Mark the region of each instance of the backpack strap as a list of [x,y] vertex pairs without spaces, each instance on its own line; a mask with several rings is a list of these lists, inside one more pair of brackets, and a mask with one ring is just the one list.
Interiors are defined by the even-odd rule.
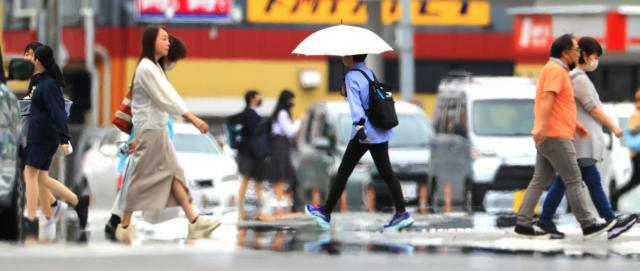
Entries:
[[352,69],[348,71],[357,71],[361,73],[370,83],[372,82],[376,82],[376,83],[378,82],[376,76],[375,77],[375,73],[372,72],[374,79],[375,80],[371,80],[371,79],[363,70],[359,69]]

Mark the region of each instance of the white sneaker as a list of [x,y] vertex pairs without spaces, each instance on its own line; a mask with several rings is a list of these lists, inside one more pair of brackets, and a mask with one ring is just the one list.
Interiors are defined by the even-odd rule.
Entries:
[[132,240],[136,238],[136,230],[135,226],[136,225],[130,224],[126,229],[122,227],[122,224],[118,224],[115,235],[116,235],[116,239],[123,242],[127,242]]
[[190,223],[188,230],[188,239],[208,239],[210,235],[216,228],[220,226],[219,220],[212,218],[207,218],[203,216],[199,216],[195,223]]
[[52,207],[52,216],[56,221],[60,221],[60,220],[68,208],[68,204],[62,201],[58,200],[57,201],[57,205],[56,207]]
[[45,218],[38,220],[41,221],[39,227],[39,240],[48,241],[54,241],[56,238],[56,227],[57,221],[54,219],[48,219]]

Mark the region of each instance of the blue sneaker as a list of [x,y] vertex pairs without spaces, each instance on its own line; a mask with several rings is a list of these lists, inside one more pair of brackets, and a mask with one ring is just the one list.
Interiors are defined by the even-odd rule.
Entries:
[[325,213],[323,208],[321,207],[316,208],[309,204],[305,206],[305,213],[310,217],[314,219],[319,224],[321,228],[325,229],[329,229],[330,227],[330,218],[331,220],[330,214]]
[[414,219],[411,216],[409,212],[399,213],[394,214],[391,220],[388,224],[384,225],[384,231],[389,232],[397,232],[401,230],[409,227],[414,223]]

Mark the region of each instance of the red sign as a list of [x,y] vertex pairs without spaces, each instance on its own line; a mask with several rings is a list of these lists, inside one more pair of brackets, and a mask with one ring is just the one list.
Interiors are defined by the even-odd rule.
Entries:
[[536,16],[516,16],[514,25],[515,29],[515,33],[514,37],[515,41],[515,51],[541,51],[548,52],[550,46],[553,41],[553,37],[552,20],[551,16],[540,15]]
[[136,8],[139,20],[146,21],[165,21],[169,20],[174,21],[205,22],[211,22],[230,21],[230,16],[233,5],[233,0],[136,0]]

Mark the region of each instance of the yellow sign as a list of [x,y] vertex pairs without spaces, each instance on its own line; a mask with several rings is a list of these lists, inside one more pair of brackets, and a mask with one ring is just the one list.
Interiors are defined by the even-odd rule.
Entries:
[[[247,0],[247,17],[249,22],[256,23],[295,24],[354,24],[359,25],[366,24],[367,20],[366,0]],[[457,0],[412,0],[412,20],[415,25],[480,26],[487,26],[490,22],[491,7],[489,2],[484,0],[471,0],[467,1]],[[389,24],[395,22],[402,16],[401,0],[382,0],[382,23]]]
[[[447,26],[486,26],[490,24],[491,5],[486,1],[469,1],[443,0],[438,1],[428,0],[422,0],[418,1],[414,0],[411,3],[411,17],[414,25]],[[399,1],[385,0],[382,4],[382,23],[389,24],[398,21],[402,16],[402,9]]]

